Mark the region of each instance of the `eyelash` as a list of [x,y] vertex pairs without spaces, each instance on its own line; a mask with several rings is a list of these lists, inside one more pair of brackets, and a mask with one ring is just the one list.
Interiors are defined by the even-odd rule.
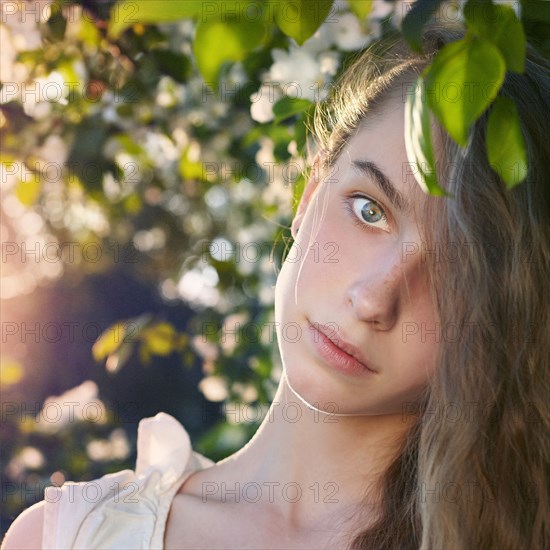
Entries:
[[351,196],[344,199],[343,202],[345,208],[352,218],[352,222],[357,226],[362,229],[372,232],[379,229],[365,221],[360,221],[355,212],[353,208],[352,203],[354,199],[361,198],[373,203],[377,205],[381,209],[382,213],[382,217],[379,221],[383,221],[389,224],[388,218],[386,214],[385,209],[376,201],[365,195],[361,194],[356,194]]

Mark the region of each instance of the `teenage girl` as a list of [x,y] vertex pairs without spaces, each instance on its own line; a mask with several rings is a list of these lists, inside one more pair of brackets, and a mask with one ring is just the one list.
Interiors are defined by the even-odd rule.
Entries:
[[[528,174],[524,182],[509,190],[488,163],[485,142],[487,112],[473,125],[467,148],[458,147],[433,119],[432,129],[439,184],[453,196],[439,197],[424,194],[407,156],[404,136],[405,100],[415,79],[443,45],[464,36],[461,30],[436,25],[425,28],[422,55],[412,54],[400,39],[362,53],[345,73],[330,100],[317,112],[315,130],[319,150],[291,227],[294,248],[278,274],[275,302],[278,343],[284,369],[276,396],[257,433],[243,449],[216,464],[206,461],[178,470],[178,464],[194,455],[173,453],[158,467],[164,474],[174,467],[179,476],[154,478],[150,471],[134,478],[143,490],[137,504],[101,503],[73,520],[78,500],[54,523],[71,531],[72,547],[131,548],[322,548],[456,550],[540,550],[550,548],[550,66],[529,47],[524,74],[508,73],[500,93],[516,103],[527,148]],[[42,501],[22,514],[12,525],[2,548],[41,548],[54,524]],[[167,414],[156,419],[161,437],[149,437],[151,456],[170,444]],[[173,492],[159,493],[159,482],[167,479]],[[141,521],[130,521],[139,508]]]

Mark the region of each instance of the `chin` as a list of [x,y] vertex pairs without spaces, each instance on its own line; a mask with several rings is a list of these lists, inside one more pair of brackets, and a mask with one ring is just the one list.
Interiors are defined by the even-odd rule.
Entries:
[[303,367],[306,363],[302,361],[302,368],[298,364],[290,365],[286,365],[284,370],[288,385],[303,399],[309,404],[320,410],[325,410],[334,412],[338,412],[334,391],[330,386],[330,381],[328,376],[323,376],[322,373],[305,373]]
[[318,366],[319,371],[309,375],[304,372],[303,368],[296,368],[291,367],[285,367],[285,374],[287,382],[290,387],[290,399],[298,399],[295,393],[306,402],[306,404],[328,414],[351,414],[364,412],[364,404],[355,406],[349,402],[349,386],[347,389],[343,386],[339,387],[335,382],[328,374],[324,374],[321,366]]
[[305,361],[297,361],[285,367],[284,371],[286,382],[290,387],[290,400],[294,401],[300,398],[309,406],[330,415],[387,416],[407,416],[417,409],[419,400],[422,390],[418,388],[411,388],[397,392],[377,391],[375,395],[364,388],[354,387],[344,383],[338,385],[338,380],[325,372],[321,365],[315,365],[318,370],[310,373],[304,370]]

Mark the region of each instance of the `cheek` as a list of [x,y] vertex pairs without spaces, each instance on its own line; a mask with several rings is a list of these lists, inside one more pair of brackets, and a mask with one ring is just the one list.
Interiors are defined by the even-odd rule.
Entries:
[[[405,306],[409,313],[406,317],[413,322],[409,328],[410,332],[414,334],[427,336],[431,330],[435,335],[439,320],[436,305],[430,291],[428,269],[427,265],[418,259],[411,264],[410,260],[406,260],[403,264],[405,272],[404,283],[404,293],[402,297]],[[432,336],[431,341],[436,341]]]
[[303,262],[303,246],[298,238],[292,246],[286,255],[280,271],[277,277],[275,287],[274,306],[275,320],[281,326],[286,322],[292,321],[297,317],[299,304],[303,297],[300,282],[302,275],[300,272],[300,268]]
[[315,215],[306,215],[297,238],[286,255],[280,272],[277,278],[275,292],[275,308],[294,309],[300,302],[309,303],[308,296],[318,301],[321,289],[326,299],[326,289],[335,287],[336,277],[341,270],[342,265],[341,234],[341,224],[335,222],[330,212],[326,212],[323,219],[315,219]]
[[415,376],[421,378],[431,374],[435,368],[441,337],[441,329],[437,309],[432,299],[428,284],[428,278],[422,266],[414,266],[413,270],[409,268],[404,287],[405,293],[402,297],[403,309],[403,315],[398,329],[400,333],[400,355],[404,364],[413,361]]
[[405,357],[414,358],[416,376],[423,379],[432,375],[435,369],[441,338],[441,328],[434,308],[428,295],[422,302],[421,307],[414,311],[414,317],[409,321],[403,322],[402,339],[403,343],[402,352]]
[[396,390],[397,403],[403,403],[416,400],[421,394],[433,377],[436,369],[439,346],[437,334],[438,328],[436,322],[427,322],[428,317],[435,319],[430,309],[426,307],[425,314],[420,315],[413,320],[404,322],[405,328],[402,334],[400,345],[396,346],[398,350],[398,356],[393,357],[397,366],[395,373],[395,380],[402,380],[394,389]]
[[408,372],[407,376],[412,386],[423,385],[433,374],[435,370],[438,348],[438,344],[432,340],[428,340],[424,342],[418,340],[406,344],[401,351],[401,368],[403,373]]

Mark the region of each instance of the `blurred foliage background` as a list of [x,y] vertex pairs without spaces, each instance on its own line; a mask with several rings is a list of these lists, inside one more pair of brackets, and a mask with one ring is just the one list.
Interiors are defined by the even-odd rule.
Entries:
[[[2,231],[2,425],[1,432],[2,534],[17,514],[43,497],[43,487],[68,480],[85,481],[135,465],[136,428],[140,419],[164,410],[179,419],[190,434],[195,449],[216,461],[243,447],[257,429],[275,392],[282,371],[273,328],[274,283],[291,240],[288,224],[303,188],[307,153],[306,124],[315,101],[324,98],[350,56],[387,33],[398,33],[412,2],[375,0],[277,2],[262,1],[220,2],[131,0],[29,1],[2,2],[0,89]],[[548,57],[550,49],[548,2],[508,2],[521,17],[528,37]],[[439,2],[439,17],[461,20],[463,1]]]

